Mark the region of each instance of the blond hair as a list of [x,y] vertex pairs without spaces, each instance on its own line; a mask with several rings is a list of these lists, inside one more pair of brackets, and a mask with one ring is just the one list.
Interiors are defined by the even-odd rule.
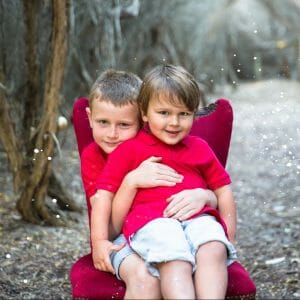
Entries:
[[92,105],[95,100],[112,102],[111,103],[116,106],[121,106],[136,103],[137,98],[142,82],[140,78],[136,75],[130,72],[120,71],[121,70],[108,69],[101,74],[96,80],[92,86],[89,96],[89,103],[90,109],[92,109]]

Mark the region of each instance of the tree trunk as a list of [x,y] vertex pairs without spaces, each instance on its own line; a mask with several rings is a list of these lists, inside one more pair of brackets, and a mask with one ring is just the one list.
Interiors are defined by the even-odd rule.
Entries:
[[[32,145],[25,150],[35,150],[30,153],[26,151],[32,161],[27,160],[25,156],[23,163],[23,169],[21,183],[16,190],[21,192],[17,202],[17,208],[25,221],[38,224],[45,223],[51,225],[63,225],[62,220],[58,217],[59,215],[54,216],[47,207],[45,203],[52,164],[51,164],[55,145],[54,140],[57,129],[57,122],[59,99],[59,94],[63,78],[66,53],[67,46],[66,42],[67,38],[67,27],[68,5],[67,0],[53,0],[52,5],[53,23],[52,27],[51,48],[51,53],[46,72],[45,86],[43,98],[43,109],[39,123],[32,138]],[[33,60],[30,66],[35,69],[35,63]],[[32,22],[27,22],[27,27],[32,26]],[[35,85],[35,79],[33,79],[32,85]],[[29,47],[34,47],[29,42]]]

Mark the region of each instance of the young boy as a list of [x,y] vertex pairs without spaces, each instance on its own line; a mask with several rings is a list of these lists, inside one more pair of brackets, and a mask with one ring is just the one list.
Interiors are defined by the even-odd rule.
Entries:
[[[183,181],[172,186],[145,188],[136,189],[134,200],[118,192],[113,202],[113,209],[112,220],[117,232],[123,224],[123,232],[131,247],[146,261],[149,271],[155,276],[161,276],[161,290],[164,298],[185,299],[201,298],[206,299],[220,299],[225,297],[227,286],[227,271],[226,262],[230,264],[235,257],[235,250],[225,235],[226,227],[215,209],[206,207],[199,213],[194,214],[191,219],[183,222],[163,217],[167,204],[166,199],[179,192],[200,187],[213,189],[217,195],[220,212],[227,225],[230,239],[234,239],[236,223],[235,205],[230,187],[230,178],[207,144],[201,138],[188,136],[193,123],[194,115],[198,108],[200,99],[200,93],[196,80],[182,67],[167,65],[157,67],[146,75],[138,99],[143,119],[147,124],[146,130],[140,131],[136,137],[120,145],[111,155],[97,183],[98,192],[105,200],[110,211],[110,200],[119,187],[122,180],[127,173],[135,168],[143,161],[152,155],[164,158],[163,162],[184,175]],[[195,290],[193,284],[192,273],[196,258],[198,266],[198,276],[195,276]],[[101,223],[101,234],[105,239],[107,228]],[[130,156],[124,161],[124,156],[130,152]]]
[[[118,277],[124,280],[126,284],[126,291],[125,298],[145,298],[149,299],[160,298],[160,290],[158,280],[149,274],[144,263],[138,255],[134,253],[127,244],[124,248],[125,240],[123,236],[119,236],[114,244],[109,242],[115,235],[112,230],[108,233],[110,214],[110,206],[106,207],[107,210],[102,209],[102,204],[106,204],[102,199],[97,200],[95,181],[106,163],[108,155],[121,143],[130,138],[134,137],[140,128],[140,115],[136,100],[142,81],[134,74],[121,71],[107,70],[97,79],[92,88],[89,96],[90,104],[87,111],[95,142],[91,143],[82,153],[81,162],[82,178],[85,190],[91,205],[91,240],[94,264],[96,268],[106,271],[113,271],[108,255],[114,252],[112,261],[117,272]],[[175,184],[181,180],[181,176],[171,168],[159,163],[159,158],[152,157],[128,174],[121,188],[125,189],[126,193],[130,193],[132,189],[129,184],[147,187],[161,185],[170,186]],[[199,189],[190,193],[192,200],[187,201],[186,207],[191,211],[201,209],[204,204],[203,199],[207,198],[211,205],[216,205],[214,193]],[[168,208],[172,216],[185,218],[183,210],[179,208],[171,202]],[[106,236],[101,236],[97,230],[103,226],[107,229]],[[109,268],[103,267],[102,260]]]

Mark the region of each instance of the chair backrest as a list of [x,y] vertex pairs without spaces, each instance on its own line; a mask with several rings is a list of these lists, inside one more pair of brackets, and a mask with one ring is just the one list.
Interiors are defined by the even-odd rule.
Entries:
[[88,118],[86,111],[86,109],[89,105],[88,99],[86,98],[80,98],[75,101],[75,102],[73,106],[72,117],[72,121],[75,133],[79,155],[81,156],[83,149],[90,144],[93,140],[92,130],[91,130]]
[[225,99],[218,99],[213,103],[204,108],[198,112],[192,128],[189,134],[198,136],[204,139],[210,146],[224,167],[226,166],[230,143],[233,123],[233,112],[232,107],[229,101]]

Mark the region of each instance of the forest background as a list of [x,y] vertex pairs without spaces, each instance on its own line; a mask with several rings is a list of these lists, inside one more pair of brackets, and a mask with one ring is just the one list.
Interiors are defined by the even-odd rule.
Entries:
[[258,287],[258,296],[262,298],[300,298],[299,257],[299,172],[300,131],[297,117],[299,113],[300,47],[300,0],[169,0],[43,0],[16,0],[10,1],[0,0],[0,233],[1,241],[0,268],[2,275],[0,281],[0,298],[70,297],[69,268],[78,257],[88,252],[88,237],[85,202],[80,179],[79,160],[70,118],[73,103],[76,98],[87,95],[90,85],[102,71],[108,68],[126,69],[142,76],[155,65],[163,63],[181,64],[194,74],[205,94],[207,103],[215,101],[218,96],[231,99],[236,117],[228,168],[233,177],[239,208],[238,246],[242,263],[246,266]]

